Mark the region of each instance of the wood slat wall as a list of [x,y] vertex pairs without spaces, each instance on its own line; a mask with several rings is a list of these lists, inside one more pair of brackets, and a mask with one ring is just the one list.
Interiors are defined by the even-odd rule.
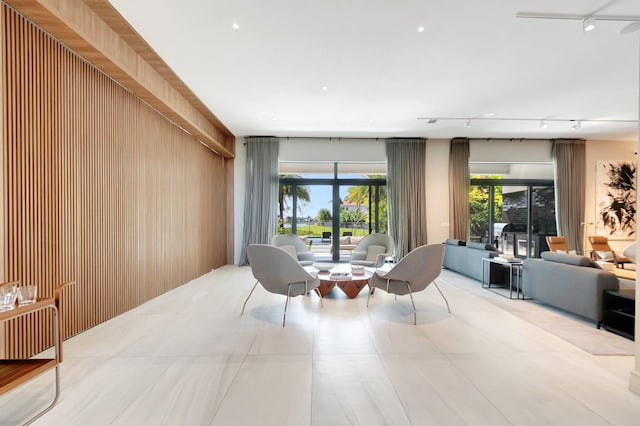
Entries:
[[[63,295],[63,337],[70,336],[111,318],[226,263],[226,203],[229,160],[216,155],[191,136],[19,15],[2,5],[2,141],[0,191],[2,228],[0,246],[0,281],[14,280],[37,284],[40,296],[51,297],[58,282],[76,281]],[[50,315],[26,317],[8,324],[1,332],[3,356],[24,357],[38,352],[53,344],[53,336],[48,334]]]

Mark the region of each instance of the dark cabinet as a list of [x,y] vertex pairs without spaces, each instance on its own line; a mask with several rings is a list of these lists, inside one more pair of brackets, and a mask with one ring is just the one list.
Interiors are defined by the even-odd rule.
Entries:
[[634,341],[635,317],[635,290],[620,290],[616,291],[610,290],[605,290],[603,296],[603,312],[602,327],[607,330],[625,337]]

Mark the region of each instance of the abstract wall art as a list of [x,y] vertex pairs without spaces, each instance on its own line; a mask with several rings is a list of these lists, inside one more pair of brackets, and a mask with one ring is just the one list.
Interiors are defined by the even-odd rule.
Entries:
[[627,161],[597,161],[596,184],[596,231],[598,235],[605,235],[612,239],[634,239],[636,231],[636,189],[637,167],[635,162]]

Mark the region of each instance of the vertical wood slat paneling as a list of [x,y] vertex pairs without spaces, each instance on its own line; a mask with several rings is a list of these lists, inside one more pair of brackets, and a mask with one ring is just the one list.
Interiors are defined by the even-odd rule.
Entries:
[[[0,280],[15,280],[37,284],[41,296],[52,296],[56,285],[61,282],[74,281],[76,285],[63,292],[63,336],[68,337],[111,318],[225,263],[226,257],[225,227],[226,197],[224,160],[93,67],[86,63],[13,11],[3,6],[2,118],[3,122],[1,165],[3,171],[1,196],[2,242]],[[4,339],[0,351],[15,357],[30,356],[53,344],[53,336],[48,334],[50,315],[34,315],[9,323],[0,333]]]

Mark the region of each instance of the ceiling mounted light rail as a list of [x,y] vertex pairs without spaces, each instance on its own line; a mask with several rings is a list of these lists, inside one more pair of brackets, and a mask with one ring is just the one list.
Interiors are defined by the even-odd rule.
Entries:
[[546,13],[534,12],[518,12],[515,18],[532,19],[555,20],[569,20],[582,21],[583,29],[586,32],[594,30],[598,21],[631,22],[631,23],[622,29],[621,33],[626,34],[640,29],[640,16],[611,15],[597,14],[577,15],[579,14]]

